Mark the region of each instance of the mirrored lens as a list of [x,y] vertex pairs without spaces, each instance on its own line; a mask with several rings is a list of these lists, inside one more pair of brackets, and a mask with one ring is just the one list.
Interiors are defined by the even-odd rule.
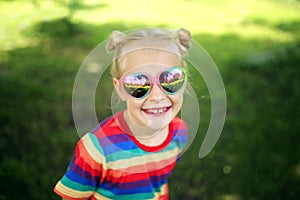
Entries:
[[150,88],[150,81],[148,77],[146,75],[137,73],[135,74],[131,74],[125,77],[123,81],[123,86],[126,92],[132,96],[136,98],[141,98],[145,96],[148,92]]
[[161,73],[159,77],[160,84],[163,89],[168,93],[173,94],[175,93],[182,88],[186,79],[186,76],[184,71],[180,68],[171,68]]

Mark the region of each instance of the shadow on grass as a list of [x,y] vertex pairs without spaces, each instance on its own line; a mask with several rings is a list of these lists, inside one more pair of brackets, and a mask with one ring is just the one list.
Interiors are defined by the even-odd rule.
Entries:
[[[170,199],[220,199],[223,195],[232,194],[242,199],[283,199],[287,197],[294,199],[299,196],[299,161],[300,151],[296,144],[299,139],[299,106],[293,107],[299,103],[299,78],[299,43],[282,45],[276,50],[270,49],[277,44],[260,40],[252,41],[243,40],[236,35],[223,35],[219,37],[205,34],[193,36],[196,40],[205,47],[220,68],[224,79],[228,97],[228,109],[227,122],[218,144],[206,159],[199,160],[197,154],[209,120],[209,97],[201,100],[201,122],[198,136],[191,147],[182,158],[170,180]],[[47,199],[61,199],[52,192],[54,184],[63,174],[72,155],[75,144],[78,139],[72,119],[72,104],[71,99],[73,83],[78,69],[85,56],[114,30],[128,30],[145,26],[145,24],[132,24],[114,23],[95,26],[84,24],[74,24],[66,18],[37,25],[40,42],[37,46],[13,50],[3,55],[0,71],[0,127],[1,131],[0,149],[2,153],[0,157],[0,199],[42,199],[45,195]],[[200,94],[209,95],[199,75],[193,74],[192,84]],[[99,121],[110,114],[110,109],[101,107],[98,111]],[[249,53],[256,56],[267,52],[269,56],[260,59],[249,59]],[[101,90],[103,96],[111,96],[111,91]],[[110,105],[110,102],[99,100],[99,105]],[[286,24],[284,29],[293,29],[293,24]],[[257,45],[263,47],[258,50]]]

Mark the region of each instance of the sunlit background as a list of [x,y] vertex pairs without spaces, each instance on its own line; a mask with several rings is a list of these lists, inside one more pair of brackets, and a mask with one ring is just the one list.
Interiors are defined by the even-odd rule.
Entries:
[[[298,199],[300,195],[300,153],[299,116],[300,32],[300,2],[296,0],[151,0],[109,0],[2,0],[0,4],[0,136],[0,199],[61,199],[53,193],[53,187],[65,171],[79,137],[76,132],[72,116],[72,91],[76,73],[82,61],[95,46],[107,38],[114,29],[122,31],[148,27],[159,27],[172,29],[185,28],[191,31],[193,38],[205,48],[217,65],[224,80],[227,96],[227,116],[222,135],[212,152],[203,159],[198,159],[198,152],[208,124],[210,115],[210,100],[208,91],[200,75],[191,71],[191,84],[197,92],[201,109],[201,122],[197,137],[176,168],[169,182],[170,199],[244,200],[273,199],[271,200]],[[107,72],[97,92],[96,108],[99,121],[111,115],[110,106],[112,83]]]

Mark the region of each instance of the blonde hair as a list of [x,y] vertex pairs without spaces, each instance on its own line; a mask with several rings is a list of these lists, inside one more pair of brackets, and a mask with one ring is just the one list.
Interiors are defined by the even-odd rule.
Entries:
[[112,64],[111,73],[112,77],[119,79],[122,75],[120,60],[126,53],[140,49],[156,49],[168,51],[172,53],[177,54],[181,59],[185,55],[190,47],[191,39],[191,35],[189,31],[182,28],[175,31],[171,31],[162,29],[154,28],[149,29],[144,29],[135,31],[127,35],[125,33],[118,31],[113,31],[106,45],[107,52],[114,52],[114,60]]

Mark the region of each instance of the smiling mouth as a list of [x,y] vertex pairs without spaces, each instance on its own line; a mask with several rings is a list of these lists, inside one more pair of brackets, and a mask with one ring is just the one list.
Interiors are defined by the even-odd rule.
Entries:
[[170,105],[169,107],[153,108],[146,109],[142,109],[142,111],[148,114],[153,115],[162,115],[169,111],[171,107]]

